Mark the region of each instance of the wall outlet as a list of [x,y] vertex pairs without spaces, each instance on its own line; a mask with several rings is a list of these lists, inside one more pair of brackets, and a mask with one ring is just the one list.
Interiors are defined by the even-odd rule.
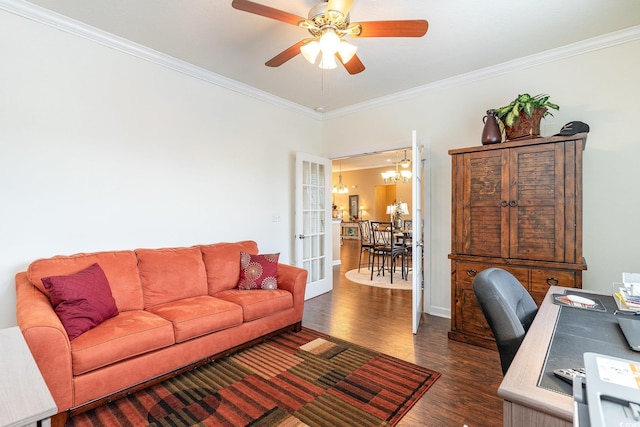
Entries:
[[280,214],[273,214],[272,217],[272,222],[277,223],[275,222],[280,222],[281,220]]

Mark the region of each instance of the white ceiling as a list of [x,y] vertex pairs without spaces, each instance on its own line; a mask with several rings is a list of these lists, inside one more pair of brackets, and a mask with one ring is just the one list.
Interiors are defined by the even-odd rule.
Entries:
[[[194,65],[223,77],[312,110],[327,112],[360,104],[503,63],[632,27],[640,25],[640,0],[437,0],[355,0],[350,12],[351,22],[380,20],[427,19],[430,28],[423,38],[376,38],[348,39],[359,48],[357,54],[367,69],[361,73],[351,76],[342,67],[324,72],[299,55],[276,69],[265,66],[267,60],[309,35],[307,31],[293,25],[234,9],[230,0],[30,0],[28,2]],[[360,169],[394,164],[396,151],[343,159],[343,170]],[[323,0],[251,0],[306,18],[309,9]]]
[[[352,22],[379,20],[427,19],[430,28],[423,38],[376,38],[348,39],[359,48],[357,53],[366,68],[361,74],[350,75],[342,68],[324,72],[299,55],[277,68],[266,67],[263,63],[309,34],[296,26],[234,9],[229,0],[29,0],[32,3],[208,70],[217,74],[311,109],[322,107],[326,112],[379,98],[477,70],[640,24],[640,0],[634,0],[437,0],[355,0],[350,13]],[[308,10],[322,0],[252,0],[306,18]]]

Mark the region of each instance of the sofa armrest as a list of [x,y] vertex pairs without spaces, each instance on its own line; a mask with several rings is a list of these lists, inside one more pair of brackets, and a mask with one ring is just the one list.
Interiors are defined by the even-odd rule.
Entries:
[[18,325],[58,408],[58,413],[73,407],[72,366],[71,349],[67,333],[52,306],[48,297],[30,283],[25,272],[16,274],[16,317]]
[[303,312],[306,287],[308,274],[307,270],[294,266],[286,264],[278,264],[278,274],[277,276],[278,288],[286,290],[293,294],[294,309],[296,310],[296,318],[301,321]]

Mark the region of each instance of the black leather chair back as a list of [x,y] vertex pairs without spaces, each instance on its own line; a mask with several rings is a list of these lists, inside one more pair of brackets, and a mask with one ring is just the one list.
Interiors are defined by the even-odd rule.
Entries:
[[537,313],[538,309],[534,300],[523,286],[512,274],[505,270],[497,268],[489,268],[481,272],[474,278],[472,286],[476,298],[487,321],[495,337],[499,352],[503,374],[507,371],[527,332]]

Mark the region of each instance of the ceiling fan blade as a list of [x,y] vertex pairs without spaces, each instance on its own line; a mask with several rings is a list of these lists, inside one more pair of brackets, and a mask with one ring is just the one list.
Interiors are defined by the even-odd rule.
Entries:
[[352,75],[357,74],[365,70],[365,67],[357,55],[355,55],[346,63],[343,62],[341,58],[339,52],[337,55],[343,65],[348,72]]
[[273,67],[277,67],[283,64],[296,56],[301,53],[300,47],[306,43],[306,40],[302,40],[288,48],[277,55],[265,63],[266,66]]
[[358,22],[361,27],[361,33],[355,37],[421,37],[425,35],[428,29],[428,22],[425,20],[392,20],[390,21],[378,21]]
[[340,12],[345,18],[349,12],[353,2],[353,0],[328,0],[327,8],[327,12],[332,10]]
[[300,21],[304,21],[306,19],[296,15],[267,6],[246,0],[233,0],[231,6],[239,10],[255,14],[290,24],[297,26]]

